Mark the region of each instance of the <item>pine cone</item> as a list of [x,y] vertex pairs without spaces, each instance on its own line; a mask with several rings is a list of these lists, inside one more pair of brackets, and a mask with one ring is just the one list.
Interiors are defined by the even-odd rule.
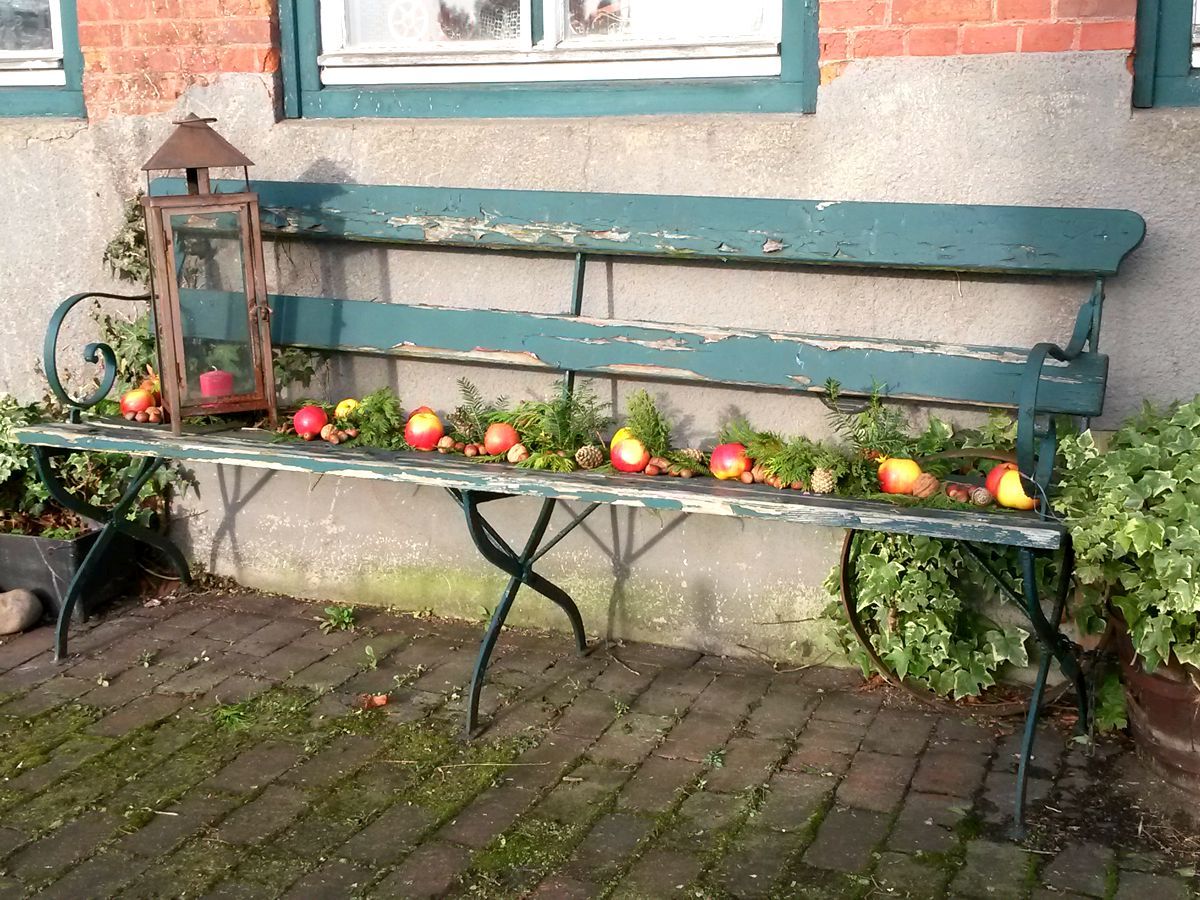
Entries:
[[454,432],[464,436],[471,436],[472,421],[463,408],[459,407],[447,416]]
[[702,462],[704,457],[703,451],[697,448],[684,448],[684,449],[677,451],[682,455],[698,463]]
[[815,468],[809,480],[809,488],[812,493],[819,494],[828,494],[834,491],[836,484],[836,477],[833,471],[827,468]]
[[602,450],[594,444],[582,447],[576,451],[574,458],[579,467],[586,470],[596,468],[603,464],[604,460],[604,455]]

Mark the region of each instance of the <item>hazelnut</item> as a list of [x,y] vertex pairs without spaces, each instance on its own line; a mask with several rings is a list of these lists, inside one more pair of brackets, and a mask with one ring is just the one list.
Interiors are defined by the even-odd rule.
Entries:
[[652,476],[657,476],[661,474],[662,470],[656,465],[652,464],[648,464],[643,471],[645,475]]

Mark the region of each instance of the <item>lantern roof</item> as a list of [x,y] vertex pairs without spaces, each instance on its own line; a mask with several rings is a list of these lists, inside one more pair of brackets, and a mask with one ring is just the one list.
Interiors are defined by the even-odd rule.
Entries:
[[162,145],[142,167],[144,171],[225,167],[245,167],[253,165],[251,161],[224,138],[209,126],[215,118],[201,118],[192,113],[182,120],[174,123],[177,127]]

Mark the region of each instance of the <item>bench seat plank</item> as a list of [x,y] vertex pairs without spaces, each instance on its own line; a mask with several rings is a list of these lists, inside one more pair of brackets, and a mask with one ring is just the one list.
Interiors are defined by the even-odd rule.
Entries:
[[781,491],[762,486],[697,479],[534,471],[501,464],[472,463],[457,457],[423,453],[395,453],[311,443],[279,442],[268,432],[252,429],[173,436],[164,429],[111,420],[93,419],[80,424],[47,424],[17,429],[21,443],[66,449],[124,453],[186,461],[406,483],[516,495],[527,495],[692,513],[772,519],[837,528],[863,529],[1047,549],[1059,547],[1063,529],[1030,513],[957,511],[897,506],[886,503]]
[[[1050,275],[1111,275],[1144,237],[1145,221],[1135,212],[1120,209],[1033,207],[595,193],[254,181],[251,188],[260,194],[264,234],[441,246],[782,263]],[[161,178],[152,183],[153,194],[177,194],[186,191],[183,179]],[[214,180],[215,191],[243,191],[244,181]]]
[[[886,384],[889,398],[1016,408],[1028,352],[1017,348],[821,335],[808,335],[552,315],[492,309],[468,309],[271,294],[273,344],[321,350],[546,368],[557,371],[688,381],[824,393],[827,379],[835,379],[846,394],[868,394],[876,383]],[[1066,363],[1050,361],[1043,372],[1038,404],[1041,411],[1091,417],[1102,412],[1108,357],[1090,353]],[[218,340],[230,339],[228,310],[244,303],[239,296],[189,290],[200,302],[185,305],[186,334]]]

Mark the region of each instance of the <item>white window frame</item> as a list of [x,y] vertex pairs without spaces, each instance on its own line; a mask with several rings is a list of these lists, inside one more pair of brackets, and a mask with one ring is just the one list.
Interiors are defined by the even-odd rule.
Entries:
[[[439,84],[688,79],[780,76],[781,72],[780,35],[782,27],[782,0],[770,4],[766,29],[771,38],[694,41],[651,41],[623,38],[583,38],[570,35],[561,0],[519,0],[525,35],[518,41],[462,41],[427,44],[407,50],[394,47],[345,49],[346,0],[320,0],[322,52],[318,58],[323,85],[435,85]],[[531,38],[532,4],[543,4],[543,38],[535,44]]]
[[0,86],[11,87],[66,86],[63,64],[63,52],[61,0],[49,0],[51,22],[52,48],[45,50],[0,50]]
[[1200,68],[1200,0],[1194,0],[1193,7],[1192,48],[1191,64],[1192,68]]

